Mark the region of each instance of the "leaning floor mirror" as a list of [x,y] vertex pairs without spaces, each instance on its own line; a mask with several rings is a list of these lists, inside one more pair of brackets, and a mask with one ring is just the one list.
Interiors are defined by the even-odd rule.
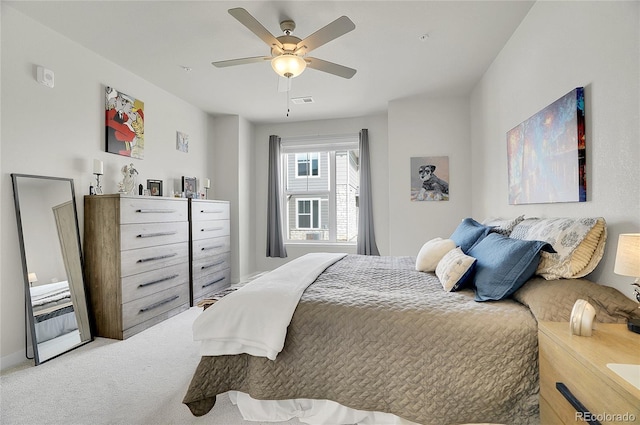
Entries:
[[[37,365],[93,340],[90,326],[87,297],[83,275],[83,265],[73,179],[19,174],[11,174],[13,187],[25,289],[27,328],[33,350],[33,359]],[[29,338],[27,338],[26,356],[28,352]]]

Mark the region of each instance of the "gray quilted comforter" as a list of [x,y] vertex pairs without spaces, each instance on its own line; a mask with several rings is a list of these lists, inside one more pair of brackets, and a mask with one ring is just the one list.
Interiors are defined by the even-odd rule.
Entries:
[[242,391],[258,399],[291,399],[296,398],[329,399],[355,409],[388,412],[418,423],[438,425],[483,422],[524,425],[538,423],[537,323],[529,308],[513,300],[478,303],[470,290],[447,294],[434,273],[421,273],[414,270],[414,257],[375,257],[350,255],[331,266],[305,291],[289,326],[284,349],[274,361],[246,355],[202,357],[183,402],[198,416],[206,414],[215,404],[216,395],[232,390]]

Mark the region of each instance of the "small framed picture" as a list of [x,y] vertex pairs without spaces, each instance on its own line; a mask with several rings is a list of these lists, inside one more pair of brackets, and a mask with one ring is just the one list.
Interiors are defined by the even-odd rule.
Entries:
[[147,187],[150,196],[163,196],[163,184],[162,180],[147,180]]
[[196,179],[195,177],[190,177],[182,176],[182,190],[186,198],[197,198],[197,194]]

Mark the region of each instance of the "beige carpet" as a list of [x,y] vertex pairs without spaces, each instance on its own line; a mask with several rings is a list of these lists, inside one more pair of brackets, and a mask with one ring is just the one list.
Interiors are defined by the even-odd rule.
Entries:
[[[243,420],[226,395],[220,397],[213,410],[203,417],[195,418],[181,402],[199,359],[197,343],[192,340],[191,325],[202,309],[195,307],[124,341],[119,341],[100,338],[82,347],[36,367],[30,366],[17,367],[3,373],[0,379],[0,423],[4,425],[17,424],[33,425],[102,424],[142,425],[147,424],[204,424],[223,425],[258,424]],[[279,424],[301,424],[297,419]]]

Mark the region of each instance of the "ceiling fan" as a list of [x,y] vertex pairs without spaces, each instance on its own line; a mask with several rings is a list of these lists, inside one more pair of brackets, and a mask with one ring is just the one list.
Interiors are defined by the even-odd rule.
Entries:
[[288,79],[298,76],[308,67],[348,79],[354,76],[357,70],[351,68],[320,59],[305,56],[311,51],[355,29],[355,25],[347,16],[342,16],[304,39],[291,35],[295,27],[295,22],[291,20],[285,20],[279,23],[284,35],[277,37],[273,36],[265,27],[243,8],[235,8],[227,10],[230,14],[266,43],[271,48],[271,56],[259,56],[212,62],[215,67],[225,67],[259,62],[270,61],[275,72]]

